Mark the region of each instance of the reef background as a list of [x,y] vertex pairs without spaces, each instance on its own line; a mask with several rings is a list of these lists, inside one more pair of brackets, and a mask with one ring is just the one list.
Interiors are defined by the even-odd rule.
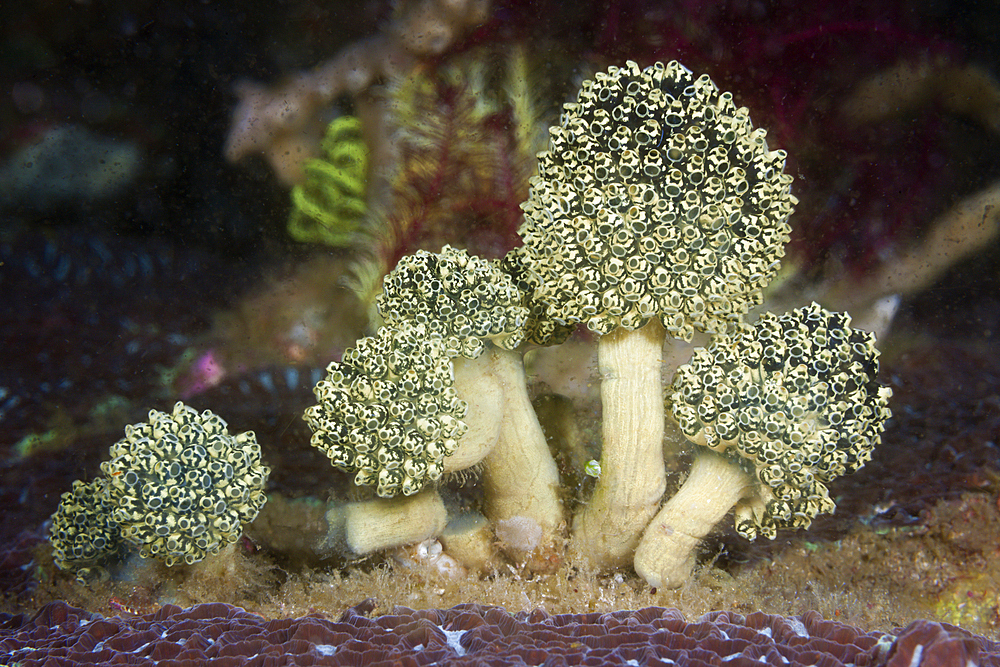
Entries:
[[[931,287],[905,301],[889,336],[880,341],[883,381],[893,386],[893,418],[872,463],[832,488],[839,509],[805,533],[782,534],[773,543],[749,545],[722,529],[704,549],[710,564],[682,591],[651,591],[631,574],[597,576],[570,562],[552,576],[530,578],[514,570],[483,579],[448,580],[431,572],[378,561],[307,563],[255,541],[252,528],[239,553],[217,569],[141,567],[130,580],[81,585],[53,566],[45,540],[45,522],[74,479],[90,479],[125,424],[141,421],[150,408],[167,409],[185,390],[175,379],[220,331],[281,330],[260,324],[276,285],[301,285],[295,267],[345,258],[345,252],[299,246],[286,237],[289,197],[260,160],[230,166],[221,155],[239,76],[273,81],[290,71],[309,68],[357,38],[374,33],[391,12],[388,2],[370,2],[349,11],[337,3],[197,5],[174,3],[40,5],[17,1],[0,8],[0,161],[16,155],[55,128],[80,127],[116,142],[115,147],[63,158],[91,175],[69,196],[52,185],[73,180],[54,167],[23,188],[5,180],[0,217],[0,507],[0,583],[5,611],[33,610],[56,598],[106,614],[151,610],[164,603],[229,602],[269,616],[295,616],[314,610],[333,615],[371,596],[384,611],[394,604],[440,608],[471,601],[519,610],[542,606],[551,613],[636,608],[653,605],[677,606],[690,616],[714,609],[794,614],[809,610],[869,629],[890,630],[918,617],[948,621],[996,639],[1000,630],[1000,354],[1000,249],[996,244],[955,266]],[[281,363],[296,341],[245,335],[255,365],[188,402],[220,413],[236,430],[255,430],[273,474],[268,492],[299,501],[282,517],[310,522],[317,502],[342,492],[344,481],[309,444],[301,410],[311,402],[310,365]],[[582,57],[594,51],[627,57],[629,35],[611,30],[610,18],[627,21],[654,9],[651,3],[584,3],[571,14],[552,2],[495,5],[501,31],[529,40],[544,33]],[[918,2],[893,5],[898,30],[927,36],[927,51],[940,49],[1000,73],[1000,9],[988,2]],[[1000,176],[1000,142],[970,122],[940,113],[924,120],[949,141],[947,174],[919,193],[884,195],[887,207],[929,204],[938,211]],[[330,308],[343,315],[331,348],[349,345],[362,325],[347,295],[333,294]],[[122,179],[108,184],[101,156],[124,147],[136,150]],[[585,440],[596,436],[592,405],[578,402]],[[706,28],[726,20],[706,16],[700,3],[683,3]],[[321,276],[288,293],[290,300],[325,288]],[[747,100],[757,124],[769,127],[758,101]],[[676,482],[685,466],[677,461],[671,481]]]

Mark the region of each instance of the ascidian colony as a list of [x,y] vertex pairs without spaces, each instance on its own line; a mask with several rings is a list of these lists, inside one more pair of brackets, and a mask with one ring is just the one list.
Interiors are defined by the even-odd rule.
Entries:
[[1000,262],[1000,11],[989,3],[587,2],[456,0],[373,0],[356,5],[300,0],[288,4],[26,7],[0,9],[0,211],[1,365],[0,652],[19,664],[661,664],[1000,665]]

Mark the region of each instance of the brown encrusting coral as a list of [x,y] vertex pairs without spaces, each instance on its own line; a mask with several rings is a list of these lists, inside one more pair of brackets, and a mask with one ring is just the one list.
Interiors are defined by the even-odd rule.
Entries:
[[149,615],[107,618],[57,602],[45,607],[33,617],[0,615],[0,649],[23,666],[104,663],[171,666],[193,664],[240,665],[559,665],[574,664],[597,665],[789,665],[924,667],[1000,666],[1000,644],[950,625],[918,620],[893,634],[871,633],[821,617],[816,611],[789,618],[759,613],[712,612],[690,623],[675,609],[652,607],[635,611],[551,615],[539,610],[512,614],[501,608],[470,603],[443,610],[416,610],[397,606],[387,615],[371,618],[376,602],[368,600],[345,611],[336,622],[314,615],[296,619],[268,620],[226,604],[205,604],[183,609],[170,604]]

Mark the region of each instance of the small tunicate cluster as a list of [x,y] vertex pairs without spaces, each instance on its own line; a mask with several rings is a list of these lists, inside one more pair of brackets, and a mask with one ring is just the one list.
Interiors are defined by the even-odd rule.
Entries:
[[706,74],[696,79],[679,62],[659,63],[642,70],[632,61],[623,68],[613,67],[584,82],[576,102],[565,105],[560,124],[550,129],[549,149],[539,154],[538,174],[532,181],[522,232],[531,270],[538,274],[543,291],[538,297],[552,306],[557,322],[585,322],[590,329],[603,335],[620,326],[633,331],[658,316],[671,336],[689,341],[695,329],[712,333],[729,332],[750,307],[762,303],[761,291],[777,271],[790,230],[787,220],[796,201],[788,190],[793,178],[783,172],[786,152],[768,150],[765,130],[753,128],[746,108],[737,108],[730,93],[720,92]]
[[210,411],[200,412],[178,401],[171,414],[151,409],[148,422],[126,426],[125,437],[110,448],[111,460],[102,464],[101,469],[107,479],[107,497],[114,508],[112,516],[119,525],[125,539],[138,546],[143,557],[156,557],[169,566],[179,563],[193,564],[234,542],[242,535],[243,525],[253,520],[267,499],[262,490],[271,470],[261,463],[261,450],[252,431],[229,436],[226,422]]
[[334,466],[355,475],[354,480],[358,486],[375,486],[378,496],[413,495],[426,483],[441,478],[444,458],[452,454],[467,425],[462,421],[468,406],[455,392],[451,355],[441,340],[431,337],[425,325],[411,323],[400,329],[381,328],[375,336],[367,337],[345,352],[341,361],[329,364],[326,378],[317,384],[314,391],[318,404],[307,409],[304,417],[313,431],[311,444],[325,452]]
[[525,246],[519,246],[509,250],[505,256],[498,261],[501,268],[522,295],[523,302],[529,313],[524,328],[524,339],[526,343],[541,346],[553,346],[561,344],[567,340],[576,327],[576,323],[564,321],[560,323],[554,319],[552,308],[537,296],[544,293],[539,276],[530,270]]
[[719,336],[709,347],[697,349],[689,363],[678,369],[667,397],[668,407],[687,439],[733,458],[752,474],[761,485],[755,500],[736,507],[736,531],[750,540],[760,534],[772,539],[778,527],[806,528],[817,514],[834,511],[825,482],[860,469],[871,457],[872,449],[879,443],[889,411],[890,389],[877,383],[878,357],[873,334],[851,328],[849,315],[829,312],[815,304],[780,315],[766,313],[750,328],[734,336]]
[[226,422],[210,411],[200,412],[178,401],[170,414],[151,409],[148,421],[126,426],[125,436],[110,448],[110,460],[101,464],[102,476],[89,483],[75,482],[72,491],[63,495],[58,511],[53,515],[50,535],[58,567],[80,570],[107,564],[125,543],[135,546],[143,558],[155,557],[169,566],[182,563],[193,564],[239,540],[244,525],[253,521],[266,500],[263,489],[271,470],[261,462],[261,450],[252,431],[230,436]]
[[100,567],[112,560],[122,547],[121,529],[112,518],[111,506],[106,497],[107,479],[99,477],[88,483],[79,480],[74,482],[71,491],[63,493],[57,510],[51,519],[49,538],[53,548],[54,561],[59,568],[77,570],[83,574],[91,568]]
[[449,355],[473,359],[482,354],[486,341],[505,349],[514,349],[522,343],[529,311],[523,303],[524,298],[509,276],[490,260],[470,255],[467,251],[445,245],[439,253],[420,251],[402,258],[384,281],[382,294],[377,299],[378,308],[387,325],[397,328],[409,320],[424,325],[431,336],[442,339]]

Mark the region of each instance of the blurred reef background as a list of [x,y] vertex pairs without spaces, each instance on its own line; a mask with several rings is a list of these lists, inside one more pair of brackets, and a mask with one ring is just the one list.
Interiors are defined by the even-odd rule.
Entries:
[[[284,3],[4,2],[0,10],[0,562],[3,611],[31,611],[56,598],[102,613],[152,610],[165,603],[228,602],[271,616],[336,613],[370,596],[385,606],[442,607],[468,601],[579,612],[666,605],[699,614],[715,608],[797,615],[811,609],[867,629],[889,629],[920,617],[954,623],[995,639],[1000,635],[1000,251],[1000,7],[991,2],[732,1],[500,0],[494,2],[290,0]],[[452,580],[400,556],[352,562],[310,555],[296,541],[316,530],[326,500],[350,497],[349,480],[312,447],[302,416],[324,367],[366,331],[380,278],[403,254],[449,243],[492,258],[513,248],[536,152],[582,78],[624,60],[677,60],[732,92],[775,147],[786,150],[798,200],[785,270],[771,302],[791,306],[815,299],[881,328],[882,381],[893,388],[893,417],[871,464],[831,486],[839,508],[807,532],[784,532],[773,542],[748,544],[727,528],[714,533],[695,581],[680,591],[652,591],[630,572],[598,574],[569,562],[553,575],[524,576],[513,566],[483,579]],[[156,566],[85,586],[55,568],[46,538],[47,520],[75,479],[92,479],[123,428],[179,401],[220,414],[234,431],[254,430],[271,473],[265,510],[248,532],[223,584],[202,573]],[[570,499],[578,502],[588,485],[581,467],[600,445],[588,339],[578,335],[570,363],[540,357],[532,368],[535,405],[561,466]],[[673,461],[668,482],[676,487],[687,461]]]

